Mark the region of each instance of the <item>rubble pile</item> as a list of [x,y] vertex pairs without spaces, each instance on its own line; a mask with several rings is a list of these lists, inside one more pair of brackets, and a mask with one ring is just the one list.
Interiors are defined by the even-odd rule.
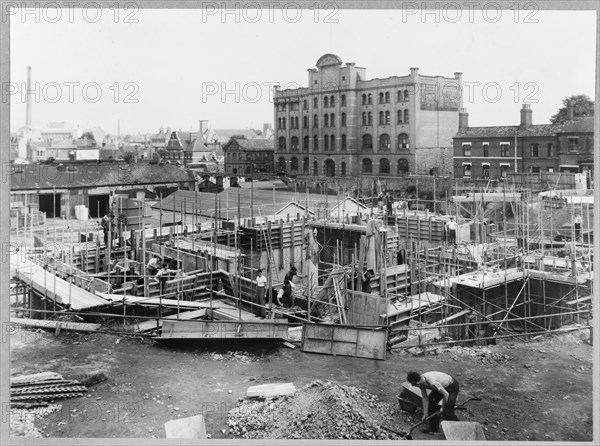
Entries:
[[208,358],[212,360],[219,360],[217,361],[229,360],[240,361],[238,362],[248,363],[256,361],[258,359],[254,359],[246,353],[238,351],[229,351],[225,354],[213,353],[208,353]]
[[450,354],[454,360],[461,358],[469,358],[476,362],[486,363],[499,362],[505,362],[511,359],[508,355],[494,352],[487,347],[474,347],[452,346],[454,347],[442,349],[442,352]]
[[341,385],[332,382],[316,380],[294,394],[276,398],[259,400],[244,400],[229,412],[228,424],[232,433],[249,439],[361,439],[368,440],[402,438],[380,426],[387,425],[393,428],[398,411],[397,406],[378,401],[377,397],[363,389]]
[[16,409],[11,407],[10,412],[10,437],[43,437],[42,433],[34,426],[34,421],[61,410],[62,405],[58,404],[50,404],[46,406],[41,406],[29,409],[23,408]]

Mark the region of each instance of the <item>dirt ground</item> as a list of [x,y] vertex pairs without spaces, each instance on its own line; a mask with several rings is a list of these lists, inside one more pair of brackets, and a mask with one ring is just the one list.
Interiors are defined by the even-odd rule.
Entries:
[[[102,334],[55,333],[20,329],[10,332],[11,376],[46,371],[56,372],[68,379],[82,373],[102,370],[109,379],[90,388],[84,397],[60,400],[61,410],[36,420],[34,425],[46,437],[68,437],[165,438],[164,423],[169,420],[199,414],[205,415],[207,433],[213,438],[229,439],[240,438],[232,434],[227,423],[229,411],[234,408],[249,386],[266,383],[293,382],[298,389],[318,379],[365,389],[384,403],[397,404],[396,396],[408,371],[440,370],[455,376],[461,384],[459,403],[470,397],[481,397],[483,401],[469,403],[469,411],[458,411],[460,420],[481,422],[488,440],[536,441],[593,441],[592,409],[593,405],[592,348],[587,330],[540,338],[529,342],[513,341],[487,347],[494,355],[472,356],[447,352],[418,356],[397,352],[382,361],[304,353],[298,348],[292,350],[278,343],[229,342],[161,345],[150,339]],[[409,416],[399,411],[393,428],[406,432],[419,418],[417,414]],[[415,440],[441,440],[444,434],[423,434],[418,428],[413,435]],[[505,355],[503,360],[493,359]]]

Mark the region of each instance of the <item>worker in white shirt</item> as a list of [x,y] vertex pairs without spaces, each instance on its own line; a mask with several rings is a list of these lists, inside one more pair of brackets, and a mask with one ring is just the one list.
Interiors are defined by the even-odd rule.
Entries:
[[264,319],[266,314],[265,303],[265,294],[266,290],[267,278],[262,274],[262,269],[258,269],[257,272],[256,283],[257,285],[256,298],[255,302],[259,305],[258,310],[258,315]]
[[149,261],[147,265],[148,275],[151,276],[155,276],[158,271],[160,265],[159,262],[159,258],[155,256],[153,256]]
[[447,233],[447,240],[449,244],[456,245],[456,236],[457,224],[453,217],[451,216],[449,221],[445,225]]
[[573,219],[574,230],[575,234],[575,240],[579,242],[581,235],[581,230],[582,218],[580,214],[576,213]]

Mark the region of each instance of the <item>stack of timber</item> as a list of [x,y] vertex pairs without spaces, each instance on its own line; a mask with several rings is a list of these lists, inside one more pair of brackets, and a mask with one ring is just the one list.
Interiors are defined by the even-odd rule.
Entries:
[[76,397],[83,396],[84,392],[87,392],[87,388],[77,381],[66,380],[59,374],[51,372],[43,372],[35,374],[19,376],[11,379],[10,384],[10,401],[11,407],[22,408],[45,406],[57,399]]

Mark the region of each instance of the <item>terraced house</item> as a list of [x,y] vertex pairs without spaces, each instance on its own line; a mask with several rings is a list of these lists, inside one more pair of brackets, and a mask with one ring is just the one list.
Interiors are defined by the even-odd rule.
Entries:
[[407,175],[415,171],[415,152],[421,148],[452,147],[452,138],[458,129],[459,111],[462,105],[462,73],[456,72],[452,78],[420,75],[417,68],[411,68],[409,75],[367,80],[366,70],[351,63],[344,64],[338,56],[326,53],[316,62],[316,68],[308,69],[308,87],[282,90],[276,86],[274,96],[275,154],[276,170],[291,175],[309,175],[317,177],[354,176],[358,175],[387,176]]

